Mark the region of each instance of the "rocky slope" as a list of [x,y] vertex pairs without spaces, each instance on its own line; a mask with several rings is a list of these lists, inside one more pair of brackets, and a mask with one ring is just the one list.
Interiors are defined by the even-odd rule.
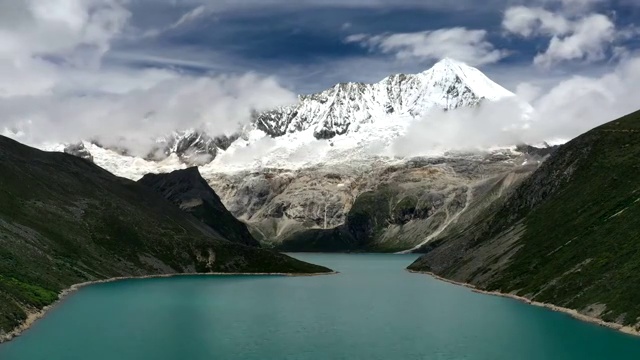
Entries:
[[274,252],[233,243],[145,186],[113,175],[86,160],[63,153],[48,153],[25,146],[0,135],[0,337],[25,320],[27,313],[34,312],[56,300],[60,291],[76,283],[113,277],[192,272],[283,272],[304,273],[327,272],[326,268],[305,263]]
[[506,152],[501,154],[454,154],[438,158],[417,158],[399,161],[394,164],[373,162],[366,167],[324,167],[287,171],[274,169],[234,174],[220,174],[210,179],[210,183],[217,191],[232,213],[249,224],[254,236],[267,245],[290,251],[378,251],[391,252],[412,249],[448,228],[457,226],[461,214],[467,214],[495,197],[502,197],[507,191],[537,168],[543,157],[533,153]]
[[415,270],[428,271],[453,280],[470,283],[484,289],[519,295],[534,300],[577,310],[584,314],[625,325],[640,327],[640,306],[637,300],[640,277],[640,166],[637,160],[640,156],[640,111],[599,127],[560,147],[532,176],[527,179],[497,207],[483,211],[465,226],[429,244],[423,250],[428,252],[408,268]]
[[147,174],[137,182],[148,187],[161,194],[168,200],[195,217],[228,240],[234,242],[249,246],[259,247],[259,243],[249,232],[246,225],[234,217],[225,207],[218,196],[201,176],[196,166],[183,170],[178,170],[165,174]]
[[219,152],[227,149],[234,141],[238,139],[239,135],[211,137],[201,130],[195,130],[191,130],[175,132],[168,136],[161,138],[156,141],[156,148],[151,151],[147,157],[150,160],[161,160],[166,158],[173,154],[177,156],[181,162],[190,166],[197,166],[209,163],[216,157]]

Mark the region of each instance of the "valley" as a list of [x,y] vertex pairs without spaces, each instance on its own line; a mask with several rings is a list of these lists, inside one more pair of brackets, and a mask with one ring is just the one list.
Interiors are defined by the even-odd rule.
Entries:
[[640,359],[640,103],[636,95],[640,81],[640,0],[582,0],[490,1],[268,0],[0,0],[0,360],[212,360],[417,359],[440,360],[579,360]]

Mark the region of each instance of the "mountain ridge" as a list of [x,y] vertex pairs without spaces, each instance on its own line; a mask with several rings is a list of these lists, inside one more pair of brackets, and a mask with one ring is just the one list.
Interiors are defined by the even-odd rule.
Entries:
[[476,106],[484,99],[495,101],[507,97],[515,97],[515,95],[489,79],[481,71],[454,60],[445,58],[426,71],[416,74],[397,74],[389,76],[376,83],[340,83],[322,92],[300,96],[297,104],[265,112],[255,119],[256,127],[271,136],[276,137],[313,128],[313,134],[316,139],[330,139],[336,136],[345,134],[359,125],[383,120],[390,115],[414,118],[426,115],[428,111],[433,109],[452,110],[467,106]]
[[640,167],[637,162],[640,152],[640,110],[598,127],[574,139],[557,149],[541,166],[506,198],[498,208],[486,211],[453,232],[424,247],[425,254],[409,266],[411,270],[432,272],[445,278],[474,285],[483,290],[512,294],[534,301],[575,309],[579,313],[621,325],[640,328],[640,307],[637,303],[640,261]]
[[[393,142],[404,134],[411,123],[437,110],[450,110],[478,106],[483,102],[512,98],[520,104],[524,119],[531,110],[529,105],[518,100],[514,94],[492,81],[477,69],[451,59],[444,59],[430,68],[418,74],[396,74],[388,76],[376,83],[340,83],[318,93],[299,96],[297,103],[253,114],[250,124],[231,135],[212,137],[201,129],[180,130],[154,140],[156,146],[141,157],[130,156],[126,148],[102,146],[99,141],[84,142],[85,151],[76,154],[95,158],[96,163],[119,175],[136,180],[144,174],[170,171],[194,165],[202,167],[203,174],[222,171],[233,171],[263,167],[297,168],[323,162],[366,160],[375,156],[393,157]],[[264,155],[259,158],[246,154],[248,147],[257,147]],[[145,167],[134,175],[129,175],[131,166]],[[310,147],[319,147],[320,156],[310,154]],[[65,146],[49,147],[62,152]]]

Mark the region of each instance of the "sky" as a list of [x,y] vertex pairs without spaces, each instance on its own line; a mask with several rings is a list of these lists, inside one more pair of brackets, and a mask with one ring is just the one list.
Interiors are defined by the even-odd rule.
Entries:
[[124,135],[139,139],[187,127],[200,127],[214,134],[231,133],[250,118],[251,113],[294,102],[297,94],[317,92],[343,81],[375,82],[392,73],[421,73],[443,57],[451,57],[479,68],[490,77],[539,109],[541,136],[574,136],[587,129],[640,107],[633,95],[640,84],[640,27],[640,0],[397,0],[53,0],[0,0],[0,132],[30,143],[49,141],[72,141],[93,136],[117,140]]

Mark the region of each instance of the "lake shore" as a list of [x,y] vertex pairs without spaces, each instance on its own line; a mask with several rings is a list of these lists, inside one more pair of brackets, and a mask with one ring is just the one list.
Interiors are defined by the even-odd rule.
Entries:
[[594,324],[616,330],[629,335],[640,336],[640,332],[633,327],[605,321],[601,319],[583,314],[576,310],[559,306],[553,304],[534,301],[524,297],[512,294],[503,293],[495,291],[488,291],[480,289],[471,284],[456,281],[441,277],[431,272],[411,270],[407,268],[407,271],[412,273],[428,275],[438,280],[452,284],[465,287],[470,289],[474,292],[487,295],[503,297],[517,300],[533,306],[546,308],[550,310],[567,314],[578,320]]
[[58,298],[55,302],[36,311],[31,311],[24,309],[27,313],[27,319],[21,324],[8,333],[4,334],[0,334],[0,344],[7,342],[18,337],[30,328],[35,323],[46,315],[49,311],[55,307],[68,296],[81,288],[92,285],[127,280],[165,278],[187,276],[277,276],[300,277],[312,276],[333,275],[340,273],[332,270],[331,272],[315,273],[222,273],[218,272],[214,273],[186,273],[166,274],[135,276],[117,277],[74,284],[68,288],[63,290],[59,293]]

